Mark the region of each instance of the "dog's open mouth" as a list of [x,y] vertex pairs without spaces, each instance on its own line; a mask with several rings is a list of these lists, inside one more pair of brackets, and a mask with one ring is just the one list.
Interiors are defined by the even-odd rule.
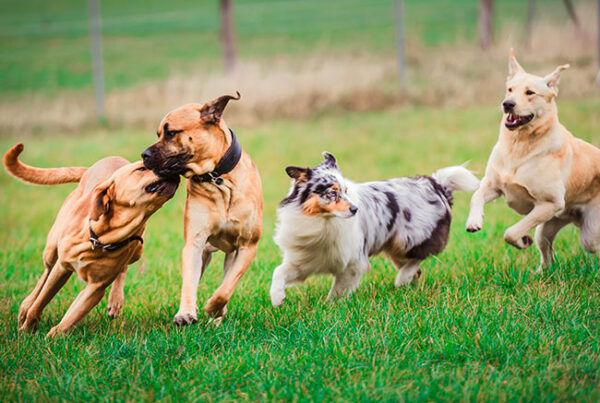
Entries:
[[144,190],[148,193],[155,193],[160,196],[173,196],[178,187],[179,183],[179,176],[172,176],[170,177],[161,179],[146,186]]
[[510,130],[514,130],[519,127],[529,122],[533,119],[534,115],[532,114],[525,116],[520,116],[513,113],[509,113],[506,118],[505,126]]

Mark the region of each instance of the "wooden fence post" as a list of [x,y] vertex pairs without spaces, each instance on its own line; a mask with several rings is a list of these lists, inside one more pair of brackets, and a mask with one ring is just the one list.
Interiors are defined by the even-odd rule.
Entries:
[[479,29],[480,45],[483,50],[488,50],[492,44],[493,38],[493,0],[480,0],[479,13]]
[[395,17],[397,60],[398,76],[401,88],[405,90],[407,88],[406,69],[405,46],[404,21],[404,13],[403,0],[395,0],[394,4],[395,14],[394,12]]
[[220,0],[220,8],[221,40],[224,54],[225,64],[227,71],[230,72],[234,71],[237,63],[234,39],[232,11],[232,0]]
[[95,92],[96,106],[97,113],[99,120],[103,121],[106,117],[105,113],[104,96],[104,81],[102,63],[101,36],[100,11],[99,8],[98,0],[88,0],[89,24],[91,40],[92,65],[93,83]]
[[597,54],[598,60],[599,70],[598,74],[596,78],[596,86],[600,87],[600,0],[598,0],[597,5]]
[[533,23],[535,15],[536,5],[536,0],[528,0],[528,4],[526,22],[524,36],[524,41],[526,48],[530,49],[532,44],[532,39]]

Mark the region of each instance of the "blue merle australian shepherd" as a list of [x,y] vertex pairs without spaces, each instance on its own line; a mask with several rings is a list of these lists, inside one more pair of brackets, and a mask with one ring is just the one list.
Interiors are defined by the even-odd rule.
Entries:
[[474,191],[478,185],[478,179],[462,165],[440,169],[431,176],[396,178],[378,182],[354,183],[343,177],[332,154],[323,152],[325,160],[314,168],[287,167],[286,172],[293,180],[289,194],[281,203],[278,209],[278,223],[274,240],[283,252],[283,262],[274,270],[270,295],[274,306],[280,305],[285,300],[285,287],[302,282],[312,274],[330,274],[336,277],[328,297],[351,293],[358,285],[361,278],[370,268],[369,257],[382,253],[390,259],[398,271],[395,281],[395,286],[402,286],[417,280],[420,276],[419,263],[431,255],[435,255],[443,251],[447,243],[451,221],[452,191]]

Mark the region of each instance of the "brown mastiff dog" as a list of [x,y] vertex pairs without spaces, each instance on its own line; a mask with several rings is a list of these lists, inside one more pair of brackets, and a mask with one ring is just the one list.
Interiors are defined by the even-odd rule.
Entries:
[[43,255],[45,270],[31,294],[25,298],[20,307],[18,317],[20,331],[35,330],[44,308],[74,272],[88,285],[76,298],[59,324],[51,329],[47,337],[67,332],[84,317],[103,298],[106,288],[112,283],[108,303],[108,313],[111,318],[117,317],[122,309],[124,297],[123,289],[127,267],[141,257],[143,246],[143,236],[146,220],[175,194],[178,184],[179,177],[160,178],[143,166],[142,162],[130,163],[121,157],[110,157],[102,159],[90,167],[72,167],[45,169],[28,166],[19,161],[18,156],[23,150],[23,144],[19,143],[11,148],[4,156],[4,164],[7,171],[17,178],[27,183],[49,185],[73,182],[79,182],[79,186],[65,200],[49,233]]
[[212,253],[218,250],[225,252],[224,273],[223,282],[203,307],[210,317],[219,321],[226,312],[226,306],[231,297],[238,282],[247,270],[255,256],[262,231],[262,216],[263,204],[261,180],[257,168],[249,156],[242,150],[236,137],[221,117],[228,101],[241,98],[238,92],[236,97],[225,95],[205,104],[191,104],[180,107],[167,114],[158,127],[158,141],[143,152],[142,156],[145,166],[161,177],[170,177],[183,174],[187,179],[187,197],[184,215],[184,232],[185,244],[182,254],[182,286],[180,308],[174,319],[179,326],[197,322],[197,290],[199,281],[210,261]]

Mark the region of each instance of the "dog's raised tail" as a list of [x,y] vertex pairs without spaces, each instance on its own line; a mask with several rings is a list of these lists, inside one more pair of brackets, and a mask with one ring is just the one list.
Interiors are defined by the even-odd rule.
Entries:
[[88,168],[84,167],[72,167],[50,168],[38,168],[27,165],[21,162],[18,157],[24,149],[23,143],[18,143],[9,149],[5,154],[3,160],[4,167],[8,173],[20,180],[27,183],[41,185],[52,185],[75,182],[79,182],[81,178]]
[[473,191],[477,189],[479,185],[479,180],[474,174],[463,165],[461,166],[453,166],[440,169],[433,173],[432,177],[442,185],[451,191]]

